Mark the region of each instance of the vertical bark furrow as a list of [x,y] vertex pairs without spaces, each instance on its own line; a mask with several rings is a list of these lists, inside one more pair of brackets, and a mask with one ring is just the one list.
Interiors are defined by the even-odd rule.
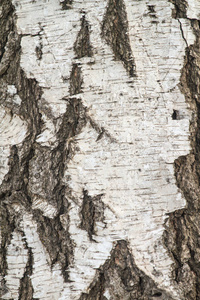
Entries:
[[107,8],[102,25],[102,35],[105,40],[109,46],[111,46],[114,55],[116,60],[121,60],[126,70],[131,77],[136,75],[134,58],[133,57],[129,39],[128,32],[128,23],[127,19],[126,8],[123,0],[109,0],[108,3]]
[[59,0],[63,10],[67,10],[72,8],[72,6],[73,0]]
[[31,248],[28,248],[28,259],[24,274],[23,279],[22,277],[20,281],[19,294],[19,300],[38,300],[33,297],[33,292],[34,292],[31,280],[32,271],[33,267],[33,256]]
[[80,214],[81,218],[81,222],[80,227],[85,230],[86,230],[91,241],[95,240],[96,239],[92,236],[95,235],[95,224],[98,220],[99,221],[103,222],[104,218],[104,205],[102,201],[101,200],[102,195],[98,195],[94,197],[90,197],[85,189],[83,192],[83,200],[81,209]]
[[[42,243],[45,247],[50,257],[51,263],[52,268],[56,262],[60,264],[64,280],[67,281],[68,279],[68,274],[67,269],[69,265],[71,258],[73,254],[71,240],[68,231],[63,226],[60,220],[61,213],[56,217],[52,219],[44,216],[41,211],[36,210],[34,213],[34,218],[37,222],[38,226],[38,231],[40,239]],[[65,209],[63,212],[66,212],[66,207]]]
[[5,277],[7,274],[7,249],[10,243],[12,236],[12,232],[14,231],[15,227],[15,220],[14,216],[10,215],[9,211],[7,207],[7,206],[2,203],[1,202],[0,209],[0,222],[1,238],[0,257],[0,297],[1,297],[8,291],[6,285]]
[[73,95],[78,94],[82,92],[82,87],[83,81],[82,77],[81,68],[79,65],[79,64],[74,63],[72,67],[72,70],[70,76],[70,90],[69,88],[70,95]]
[[92,47],[90,43],[90,39],[89,24],[86,19],[86,17],[87,16],[83,15],[81,21],[81,28],[77,36],[77,38],[74,45],[74,51],[76,55],[76,58],[81,58],[86,56],[89,57],[93,56]]
[[6,44],[8,40],[8,35],[13,29],[12,15],[14,10],[12,5],[10,1],[9,0],[7,1],[2,1],[2,8],[2,12],[1,13],[3,17],[0,18],[0,29],[1,27],[0,34],[0,62],[5,52],[5,50]]

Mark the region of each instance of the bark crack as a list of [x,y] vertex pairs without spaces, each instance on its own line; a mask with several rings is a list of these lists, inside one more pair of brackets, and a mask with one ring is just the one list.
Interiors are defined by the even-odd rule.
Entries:
[[180,29],[182,37],[185,42],[187,49],[188,47],[188,43],[184,35],[182,24],[180,19],[177,19],[180,25]]
[[[26,247],[28,250],[28,259],[25,270],[24,274],[20,281],[19,294],[19,300],[36,300],[33,296],[34,291],[33,288],[31,280],[32,271],[33,267],[33,256],[32,249],[29,247],[28,246],[26,241]],[[26,235],[24,234],[23,234],[24,236]]]

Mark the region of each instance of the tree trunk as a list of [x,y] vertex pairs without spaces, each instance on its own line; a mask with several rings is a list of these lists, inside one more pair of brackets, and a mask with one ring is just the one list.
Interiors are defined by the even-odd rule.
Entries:
[[0,240],[1,244],[0,259],[0,299],[38,299],[123,300],[134,299],[140,300],[155,299],[200,299],[199,195],[200,161],[200,112],[199,80],[200,72],[200,5],[196,0],[161,0],[157,1],[131,0],[19,0],[0,0],[1,7],[0,28],[0,102]]

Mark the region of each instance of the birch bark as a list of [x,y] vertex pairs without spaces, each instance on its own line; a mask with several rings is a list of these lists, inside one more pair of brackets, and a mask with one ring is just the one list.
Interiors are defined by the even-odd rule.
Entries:
[[128,299],[200,299],[199,268],[199,128],[199,33],[200,3],[194,0],[183,1],[91,0],[80,1],[74,0],[1,0],[0,34],[1,38],[0,67],[1,114],[0,137],[0,213],[1,218],[0,243],[1,299]]

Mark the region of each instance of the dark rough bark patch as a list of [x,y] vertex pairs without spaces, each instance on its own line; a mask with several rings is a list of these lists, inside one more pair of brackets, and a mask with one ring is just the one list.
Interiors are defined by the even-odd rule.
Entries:
[[100,269],[98,272],[98,275],[95,281],[91,284],[90,288],[90,292],[88,294],[84,293],[80,298],[80,300],[104,300],[108,299],[104,296],[105,290],[109,291],[110,299],[118,299],[147,300],[154,299],[161,300],[168,300],[172,299],[168,294],[157,287],[153,280],[146,275],[140,270],[137,267],[135,263],[126,241],[122,240],[117,242],[111,254],[111,256]]
[[63,117],[63,120],[58,133],[57,136],[60,141],[62,135],[63,138],[64,143],[65,142],[72,137],[73,137],[79,133],[80,133],[81,129],[86,125],[86,110],[82,103],[80,99],[76,98],[69,98],[65,99],[68,103],[66,112]]
[[14,216],[10,215],[7,205],[4,205],[2,202],[0,205],[0,220],[1,238],[0,257],[0,275],[4,278],[1,280],[0,289],[0,297],[7,292],[7,289],[4,277],[7,273],[7,261],[6,257],[7,253],[7,247],[9,246],[12,236],[12,232],[14,231],[15,227],[15,220]]
[[[9,44],[15,54],[10,62],[7,70],[5,74],[0,78],[0,82],[1,86],[6,90],[8,84],[16,86],[17,93],[20,97],[22,101],[21,106],[17,107],[17,111],[21,118],[26,120],[28,126],[28,130],[29,134],[24,141],[22,146],[14,146],[11,154],[10,163],[10,169],[3,182],[0,191],[4,193],[10,191],[19,190],[23,190],[27,195],[29,199],[27,188],[28,178],[28,167],[29,161],[33,154],[33,144],[37,136],[40,132],[41,118],[38,107],[38,101],[40,100],[42,93],[40,88],[37,83],[35,79],[27,79],[25,73],[20,67],[20,40],[16,33],[16,29],[14,25],[15,21],[13,16],[13,29],[14,27],[13,37],[17,37],[15,43]],[[3,105],[11,109],[11,114],[15,112],[15,106],[11,107],[9,103],[5,100]],[[16,158],[18,155],[18,164]],[[9,52],[10,49],[6,50]]]
[[[196,213],[195,216],[191,217],[186,210],[182,210],[170,214],[168,225],[166,225],[166,230],[163,237],[164,243],[170,255],[174,261],[174,265],[172,274],[173,278],[179,286],[183,293],[184,299],[192,300],[195,299],[199,299],[200,296],[199,291],[199,286],[200,282],[199,277],[199,265],[198,254],[195,250],[199,248],[199,243],[197,239],[198,233],[195,222],[198,221],[199,216]],[[196,253],[196,258],[195,256],[191,253]]]
[[[10,1],[5,0],[1,3],[4,9],[9,8],[9,14],[12,24],[7,32],[3,32],[4,27],[0,28],[1,35],[12,37],[11,42],[6,44],[6,50],[3,54],[3,60],[4,56],[9,58],[9,62],[6,66],[6,69],[0,79],[0,85],[2,88],[2,94],[6,96],[7,84],[15,85],[18,94],[23,102],[18,110],[20,117],[25,119],[28,125],[28,130],[29,134],[22,145],[12,147],[9,163],[9,171],[4,180],[0,188],[0,196],[2,203],[0,210],[2,215],[1,224],[3,227],[1,254],[1,274],[5,277],[7,270],[6,258],[7,248],[11,239],[11,235],[14,229],[13,219],[20,219],[21,216],[17,216],[11,207],[13,202],[17,201],[17,204],[22,205],[24,209],[32,213],[31,205],[33,195],[30,189],[29,181],[31,178],[31,171],[33,162],[40,164],[36,159],[35,155],[39,153],[41,158],[45,151],[37,146],[36,141],[37,135],[41,133],[42,122],[38,104],[41,100],[42,92],[35,79],[27,79],[25,73],[20,67],[20,40],[15,25],[14,9]],[[47,149],[51,161],[50,168],[54,178],[58,177],[56,180],[52,190],[51,197],[48,193],[47,201],[49,199],[57,203],[58,212],[58,216],[53,220],[43,217],[41,213],[36,211],[34,215],[36,222],[37,220],[39,234],[50,255],[53,264],[57,259],[61,265],[65,279],[67,278],[66,269],[68,265],[70,255],[72,255],[72,246],[68,231],[63,229],[60,219],[60,215],[66,212],[68,205],[64,197],[64,189],[61,176],[63,177],[65,156],[69,154],[69,149],[65,150],[65,145],[68,137],[73,136],[80,126],[81,120],[78,115],[76,101],[75,100],[73,105],[69,105],[69,109],[64,116],[63,124],[61,124],[61,128],[58,133],[59,145],[52,153]],[[20,291],[22,298],[26,299],[27,288],[31,291],[31,279],[26,277],[21,282],[21,287]],[[49,244],[52,239],[56,241],[57,245],[56,249],[52,249],[52,245]],[[2,294],[6,289],[5,282],[2,281]],[[48,161],[48,156],[41,161],[45,165]],[[3,105],[8,106],[5,96]],[[45,232],[43,233],[40,229],[43,224]],[[70,116],[70,121],[66,121],[68,116]],[[9,202],[9,207],[3,204]],[[71,121],[74,116],[76,121]],[[72,114],[72,106],[74,110],[74,114]],[[53,236],[50,239],[49,235]],[[66,127],[70,124],[69,128]]]
[[60,220],[60,215],[59,215],[53,219],[43,216],[40,211],[36,210],[34,213],[34,219],[37,220],[38,227],[38,231],[42,244],[44,245],[50,256],[51,262],[52,267],[56,262],[60,263],[63,276],[64,280],[68,282],[68,273],[67,268],[70,262],[71,258],[73,254],[73,249],[70,237],[68,231],[63,226]]
[[[6,80],[8,84],[13,84],[17,87],[22,103],[19,112],[22,118],[23,118],[27,121],[29,134],[21,146],[14,146],[13,145],[9,162],[9,172],[5,177],[0,189],[0,193],[6,194],[21,190],[26,196],[27,200],[30,200],[30,196],[28,191],[29,171],[29,162],[34,154],[34,142],[38,133],[40,133],[40,114],[37,105],[37,101],[40,97],[40,89],[38,89],[37,84],[34,80],[30,80],[26,79],[23,71],[16,68],[19,61],[17,57],[17,63],[15,60],[15,65],[11,64],[8,70],[6,77],[4,76],[3,80]],[[16,69],[17,75],[15,72]],[[17,77],[15,80],[15,76]]]
[[[185,61],[180,81],[180,89],[185,96],[194,111],[194,115],[190,125],[192,150],[189,155],[180,157],[174,162],[175,174],[178,187],[181,189],[187,201],[187,208],[173,213],[169,213],[169,219],[166,225],[166,230],[163,237],[164,243],[170,255],[174,261],[173,277],[180,287],[183,293],[185,299],[189,300],[200,299],[200,255],[199,251],[200,247],[200,214],[199,216],[200,204],[199,198],[200,190],[200,152],[199,148],[200,142],[200,90],[199,86],[200,80],[200,22],[197,20],[190,20],[191,25],[196,38],[195,44],[186,48]],[[175,5],[175,9],[174,18],[186,17],[186,9],[187,5],[185,1],[172,1]]]
[[86,56],[89,57],[93,56],[92,49],[90,42],[90,39],[89,24],[86,19],[86,17],[87,16],[83,15],[81,21],[81,28],[77,36],[77,38],[74,44],[74,51],[76,55],[76,58],[81,58]]
[[131,77],[136,76],[135,65],[134,58],[133,57],[128,34],[128,25],[126,9],[125,5],[123,0],[109,0],[106,12],[103,21],[101,31],[102,29],[102,36],[110,47],[111,47],[114,54],[116,60],[121,60],[126,70]]
[[67,10],[72,8],[72,6],[73,0],[61,0],[63,1],[60,0],[60,4],[61,4],[63,10]]
[[15,53],[19,50],[19,36],[15,33],[14,26],[13,18],[14,8],[11,1],[9,0],[2,0],[0,3],[1,10],[2,8],[1,15],[4,16],[0,18],[0,71],[0,76],[4,74],[7,70],[11,62],[15,57]]
[[80,296],[79,300],[107,300],[107,298],[103,295],[105,291],[105,281],[104,272],[102,272],[100,271],[98,275],[98,279],[92,284],[90,288],[90,292],[88,294],[86,293],[82,293],[81,298]]
[[95,235],[95,223],[98,221],[103,221],[104,219],[104,205],[102,201],[101,200],[102,195],[98,195],[94,197],[89,196],[87,192],[84,189],[83,194],[83,201],[80,213],[81,217],[81,222],[80,227],[85,230],[86,230],[91,241],[93,241],[93,235]]
[[[19,158],[19,147],[15,146],[12,147],[9,162],[9,171],[4,180],[0,188],[1,207],[0,208],[1,220],[0,220],[2,236],[2,240],[0,254],[1,268],[0,272],[3,277],[6,275],[7,271],[6,252],[11,240],[12,234],[15,228],[16,216],[10,205],[14,199],[15,193],[19,194],[20,190],[22,194],[24,190],[26,191],[24,178],[26,163],[31,148],[27,145],[27,151],[25,151],[26,141],[22,147],[24,147],[24,152],[21,158]],[[19,61],[20,39],[16,32],[15,24],[14,11],[11,1],[4,0],[0,3],[4,13],[0,21],[2,25],[0,28],[0,33],[1,37],[4,42],[4,50],[0,53],[2,54],[1,61],[1,70],[0,85],[2,89],[1,94],[6,95],[7,84],[14,84],[19,92],[22,82],[22,78],[27,85],[28,80],[23,77],[24,74],[19,65]],[[31,105],[30,106],[29,99],[25,99],[23,90],[20,95],[23,102],[21,108],[17,111],[22,118],[27,117],[28,124],[31,126],[30,115],[26,112],[22,113],[23,105],[29,106],[29,112],[31,112],[31,107],[35,106],[35,102]],[[7,106],[7,102],[5,100],[1,104]],[[37,95],[34,95],[34,101],[37,101]],[[37,119],[37,113],[33,119]],[[2,291],[2,292],[6,291],[6,286]],[[12,108],[11,110],[11,116],[12,114]]]
[[167,0],[170,2],[173,4],[174,4],[174,9],[172,11],[172,17],[177,19],[180,18],[187,18],[186,13],[188,5],[187,1],[185,0]]
[[5,51],[5,47],[8,40],[8,35],[13,29],[12,15],[14,10],[12,4],[9,0],[5,1],[0,1],[0,5],[2,9],[2,13],[1,11],[2,16],[5,16],[2,18],[1,16],[0,21],[0,29],[1,27],[0,34],[0,62],[2,58]]
[[19,294],[19,300],[35,300],[37,299],[33,298],[33,292],[34,292],[30,276],[32,275],[33,261],[33,256],[31,248],[28,248],[27,246],[28,252],[28,259],[24,274],[20,281]]
[[[59,181],[59,173],[60,165],[62,162],[61,155],[60,153],[55,157],[51,151],[48,147],[43,147],[36,144],[35,146],[34,153],[33,157],[29,160],[29,179],[28,188],[31,194],[31,198],[35,198],[39,197],[45,199],[51,204],[55,206],[56,208],[59,207],[60,201],[57,200],[55,193],[56,187]],[[56,161],[52,161],[53,158]]]
[[81,67],[77,64],[73,64],[72,69],[70,76],[70,90],[69,88],[70,95],[73,95],[81,93],[82,91],[81,89],[83,82],[81,71]]
[[[68,279],[68,275],[67,268],[73,255],[73,246],[67,229],[64,228],[60,219],[63,215],[67,215],[69,206],[68,202],[65,196],[68,187],[63,184],[63,177],[66,164],[72,154],[72,150],[68,141],[81,131],[86,122],[85,117],[85,110],[80,100],[75,98],[72,99],[67,99],[67,109],[64,115],[58,133],[57,131],[58,146],[51,150],[46,147],[42,147],[38,145],[34,158],[30,161],[30,167],[29,176],[31,180],[37,177],[36,190],[38,191],[38,195],[43,197],[56,208],[58,212],[55,218],[51,219],[42,215],[40,211],[34,211],[34,218],[37,222],[40,239],[50,255],[52,267],[55,262],[59,262],[61,266],[63,276],[66,282]],[[33,187],[33,182],[31,184]]]

